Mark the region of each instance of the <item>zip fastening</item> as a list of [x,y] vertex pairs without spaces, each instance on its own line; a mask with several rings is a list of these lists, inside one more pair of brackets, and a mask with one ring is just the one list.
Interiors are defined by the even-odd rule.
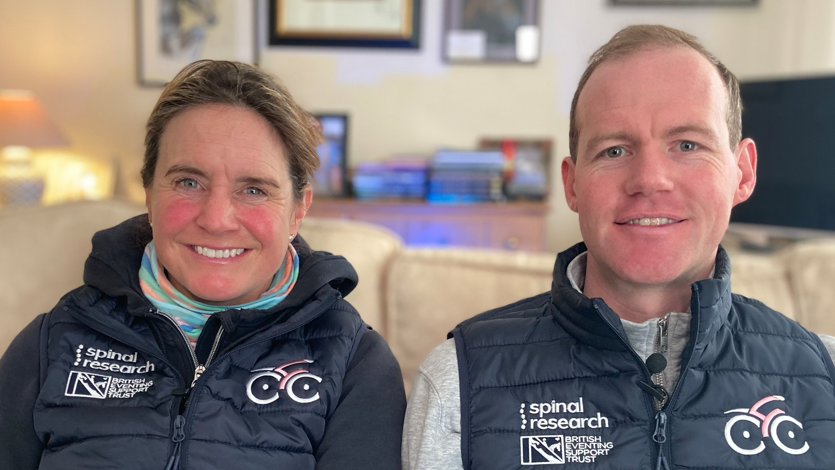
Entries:
[[205,371],[212,361],[213,357],[216,352],[222,336],[224,327],[220,326],[214,340],[212,348],[208,356],[205,364],[198,364],[195,368],[195,372],[193,381],[190,388],[193,388],[195,384],[200,377]]
[[166,467],[166,470],[176,470],[179,468],[180,452],[181,443],[185,437],[184,431],[185,423],[185,419],[182,415],[178,415],[174,423],[174,432],[172,436],[172,440],[175,444],[174,449]]
[[[663,355],[666,359],[666,355],[668,348],[668,323],[670,314],[669,313],[658,320],[657,327],[658,330],[656,339],[655,350],[654,352]],[[652,376],[653,383],[665,389],[666,389],[663,371],[660,371]],[[656,406],[659,411],[663,409],[668,399],[663,397],[661,400],[656,400]]]
[[656,427],[653,436],[653,441],[658,444],[658,453],[656,470],[669,470],[669,466],[663,453],[663,446],[667,439],[666,434],[667,416],[664,410],[660,410],[656,416]]
[[151,308],[150,312],[155,314],[167,320],[175,326],[177,331],[179,332],[189,351],[195,368],[196,369],[199,365],[194,349],[191,345],[189,340],[185,333],[180,326],[172,317],[164,313],[157,309]]
[[213,345],[205,364],[199,364],[194,349],[185,333],[172,317],[156,309],[151,309],[151,311],[169,320],[180,333],[189,351],[195,366],[194,378],[187,390],[181,406],[181,410],[175,419],[172,440],[175,444],[165,470],[176,470],[179,468],[181,443],[185,438],[184,428],[186,420],[184,414],[184,406],[187,405],[190,393],[199,379],[211,362],[218,348],[224,330],[220,326],[214,340]]

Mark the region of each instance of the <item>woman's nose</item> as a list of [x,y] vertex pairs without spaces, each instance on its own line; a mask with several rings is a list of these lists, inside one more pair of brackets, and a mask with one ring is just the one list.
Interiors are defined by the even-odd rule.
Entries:
[[223,191],[214,190],[209,192],[208,196],[204,200],[198,217],[196,221],[199,226],[212,233],[217,233],[236,229],[237,225],[234,204],[230,195]]

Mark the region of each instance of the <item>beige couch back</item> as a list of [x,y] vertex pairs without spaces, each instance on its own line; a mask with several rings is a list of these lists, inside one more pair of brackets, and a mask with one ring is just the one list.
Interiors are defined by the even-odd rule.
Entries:
[[387,339],[401,366],[408,391],[419,366],[429,352],[446,339],[447,333],[460,322],[481,312],[514,302],[549,290],[555,256],[551,254],[455,249],[411,249],[402,251],[395,259],[389,273],[386,303],[387,321],[389,326]]
[[0,250],[0,266],[2,270],[0,284],[0,351],[4,351],[18,332],[36,316],[51,309],[63,295],[82,284],[84,262],[91,251],[91,239],[95,232],[115,225],[131,217],[145,212],[144,206],[114,201],[102,202],[81,202],[45,207],[0,211],[0,244],[7,249]]
[[[44,207],[24,208],[0,212],[0,266],[0,355],[18,332],[36,316],[51,309],[63,295],[82,284],[84,263],[91,250],[91,240],[95,232],[115,225],[131,217],[146,212],[145,206],[115,201],[81,202]],[[361,282],[348,298],[370,325],[385,335],[385,321],[383,313],[383,296],[386,271],[392,258],[401,248],[402,242],[398,236],[389,230],[369,224],[305,218],[300,232],[313,248],[343,255],[354,265]]]
[[357,310],[366,322],[385,337],[388,330],[383,310],[383,297],[385,290],[386,276],[392,259],[402,249],[403,243],[401,238],[395,233],[383,227],[365,223],[342,220],[305,217],[299,232],[313,249],[326,251],[343,256],[350,262],[358,274],[359,284],[346,298]]

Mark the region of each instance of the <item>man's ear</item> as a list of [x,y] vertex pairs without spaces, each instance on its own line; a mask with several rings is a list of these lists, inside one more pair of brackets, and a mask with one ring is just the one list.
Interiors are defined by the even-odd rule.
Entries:
[[747,138],[740,141],[735,152],[737,168],[738,182],[736,186],[733,202],[734,206],[748,199],[753,192],[756,182],[757,154],[755,143],[752,139]]
[[300,226],[312,202],[313,195],[311,186],[308,183],[303,190],[301,198],[296,202],[296,206],[294,212],[293,219],[291,223],[290,232],[293,235],[297,234]]
[[575,212],[578,212],[576,192],[574,188],[575,174],[575,162],[569,157],[565,157],[562,163],[561,169],[563,185],[566,201],[570,209]]

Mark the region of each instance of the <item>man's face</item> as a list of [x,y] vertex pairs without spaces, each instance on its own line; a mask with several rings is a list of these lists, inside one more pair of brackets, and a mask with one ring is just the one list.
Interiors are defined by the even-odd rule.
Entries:
[[727,227],[732,207],[750,197],[755,181],[756,153],[752,140],[745,139],[734,149],[730,148],[726,115],[728,96],[720,75],[710,62],[692,49],[682,48],[645,49],[626,58],[604,63],[592,74],[579,98],[576,112],[579,134],[576,164],[566,157],[562,167],[566,198],[570,208],[579,214],[581,232],[589,250],[589,269],[595,269],[602,277],[631,284],[661,285],[684,281],[689,283],[707,276],[712,268],[717,247]]

